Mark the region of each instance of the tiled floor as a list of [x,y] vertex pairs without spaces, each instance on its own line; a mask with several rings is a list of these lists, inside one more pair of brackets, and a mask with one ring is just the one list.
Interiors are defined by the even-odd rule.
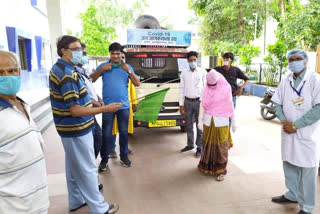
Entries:
[[[130,157],[132,164],[132,168],[125,168],[121,166],[118,159],[112,160],[107,171],[100,174],[100,180],[104,185],[103,194],[107,202],[118,203],[120,207],[119,214],[259,214],[293,214],[298,212],[299,208],[294,204],[282,205],[271,203],[270,198],[276,195],[280,195],[286,191],[282,169],[280,154],[280,125],[278,121],[264,121],[259,114],[259,98],[243,96],[238,100],[237,111],[237,123],[239,128],[234,137],[234,146],[230,151],[229,155],[228,174],[225,181],[217,182],[213,177],[201,174],[197,169],[198,160],[194,156],[194,151],[182,154],[178,151],[186,145],[186,134],[179,132],[179,128],[147,129],[136,129],[134,135],[129,138],[130,145],[134,152]],[[67,194],[64,172],[64,152],[58,136],[53,125],[43,134],[46,141],[46,156],[49,178],[49,188],[51,205],[49,210],[49,214],[59,214],[68,213]],[[74,213],[88,213],[88,209],[85,207]],[[319,202],[314,213],[320,213]]]

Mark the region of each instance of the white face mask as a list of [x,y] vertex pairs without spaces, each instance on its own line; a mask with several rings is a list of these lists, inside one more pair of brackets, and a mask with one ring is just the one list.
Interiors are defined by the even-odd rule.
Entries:
[[228,61],[223,61],[223,65],[225,66],[229,66],[230,64],[230,62]]
[[197,62],[189,62],[189,66],[191,69],[195,69],[197,66]]
[[298,61],[296,61],[290,62],[288,66],[289,70],[290,70],[294,73],[298,73],[302,71],[305,67],[304,61],[302,60]]

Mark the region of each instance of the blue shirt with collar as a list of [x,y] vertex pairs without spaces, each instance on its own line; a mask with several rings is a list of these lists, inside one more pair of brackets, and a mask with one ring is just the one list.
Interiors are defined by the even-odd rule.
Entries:
[[0,99],[0,111],[2,107],[3,108],[12,107],[13,105],[1,98]]
[[[104,104],[107,105],[111,103],[123,103],[128,102],[128,89],[129,73],[124,70],[120,66],[109,71],[105,71],[102,73],[103,89],[102,93]],[[121,110],[125,109],[129,109],[130,107],[129,103],[123,105],[120,109]],[[100,69],[103,65],[110,63],[110,61],[106,61],[98,66],[96,70],[96,71]],[[128,64],[130,70],[134,73],[132,66]]]
[[[13,107],[13,105],[5,100],[1,98],[0,99],[0,110],[5,109],[3,108]],[[20,102],[25,103],[21,98],[17,96],[17,100],[22,101]]]

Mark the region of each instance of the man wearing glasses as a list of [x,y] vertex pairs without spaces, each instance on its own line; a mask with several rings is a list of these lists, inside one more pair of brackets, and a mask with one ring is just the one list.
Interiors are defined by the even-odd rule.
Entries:
[[57,47],[58,55],[61,57],[52,67],[49,78],[50,98],[55,125],[57,131],[61,138],[65,153],[66,177],[68,190],[69,210],[74,211],[84,206],[88,205],[90,213],[104,214],[114,214],[119,210],[119,205],[104,203],[104,198],[98,189],[98,179],[97,168],[94,156],[94,148],[92,130],[94,123],[93,115],[106,112],[115,112],[122,106],[121,103],[112,103],[108,105],[99,107],[93,107],[91,99],[87,92],[86,86],[73,66],[81,64],[83,55],[81,44],[79,39],[71,36],[63,36],[58,39]]

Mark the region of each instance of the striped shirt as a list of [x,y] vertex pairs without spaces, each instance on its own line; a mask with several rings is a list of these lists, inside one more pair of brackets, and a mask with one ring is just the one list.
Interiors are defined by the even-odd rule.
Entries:
[[79,74],[73,66],[63,60],[58,59],[57,63],[51,68],[49,79],[50,97],[53,115],[55,124],[58,134],[62,137],[76,137],[85,135],[91,131],[94,123],[93,116],[76,117],[72,117],[69,107],[75,105],[86,107],[92,107],[91,99],[87,92],[84,82],[79,78]]
[[22,103],[27,113],[30,120],[14,106],[0,98],[0,170],[0,213],[29,214],[37,214],[45,212],[49,206],[46,168],[42,146],[43,140],[39,130],[31,118],[29,106],[22,101]]

